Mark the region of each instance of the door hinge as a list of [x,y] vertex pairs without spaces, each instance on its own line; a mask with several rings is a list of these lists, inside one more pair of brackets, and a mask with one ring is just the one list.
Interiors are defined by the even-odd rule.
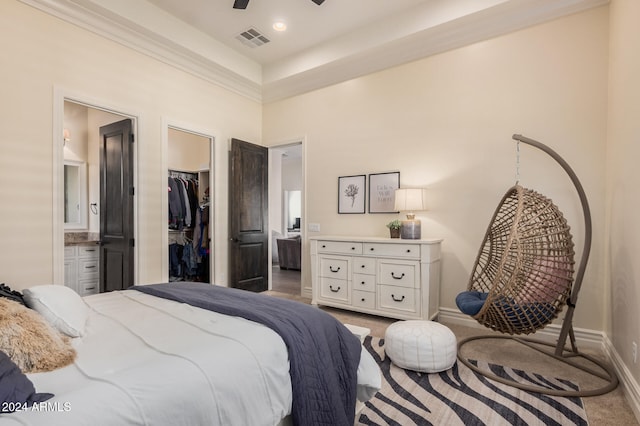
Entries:
[[130,142],[133,143],[135,142],[135,136],[132,132],[132,134],[130,134]]
[[130,245],[131,247],[135,247],[135,239],[131,238],[130,241]]
[[135,195],[135,187],[131,187],[130,190],[130,195],[133,196]]

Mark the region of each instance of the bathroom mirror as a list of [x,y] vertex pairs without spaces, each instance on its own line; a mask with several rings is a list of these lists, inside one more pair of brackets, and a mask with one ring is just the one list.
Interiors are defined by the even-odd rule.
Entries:
[[64,221],[65,229],[87,229],[87,178],[86,163],[81,161],[65,160],[64,163]]

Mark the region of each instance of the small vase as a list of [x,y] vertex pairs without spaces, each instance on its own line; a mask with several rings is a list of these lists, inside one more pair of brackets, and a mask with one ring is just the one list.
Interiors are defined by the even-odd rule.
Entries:
[[399,238],[400,236],[400,229],[394,229],[390,228],[390,237],[393,238]]

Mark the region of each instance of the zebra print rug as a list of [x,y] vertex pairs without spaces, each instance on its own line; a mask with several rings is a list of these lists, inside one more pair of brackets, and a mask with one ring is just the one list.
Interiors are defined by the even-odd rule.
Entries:
[[[491,381],[480,375],[458,362],[448,371],[432,374],[420,373],[402,369],[393,365],[384,353],[384,340],[367,335],[364,345],[379,365],[383,374],[382,389],[366,404],[355,422],[359,425],[466,425],[588,425],[582,399],[578,397],[557,397],[528,392]],[[483,368],[489,367],[497,375],[510,377],[521,382],[542,382],[564,389],[577,389],[576,385],[565,380],[549,378],[493,364],[472,361]]]

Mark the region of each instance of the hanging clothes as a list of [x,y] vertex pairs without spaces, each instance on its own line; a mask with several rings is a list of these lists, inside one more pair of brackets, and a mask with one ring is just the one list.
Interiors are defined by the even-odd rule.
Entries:
[[[197,179],[193,178],[188,179],[183,176],[169,176],[168,180],[169,202],[169,225],[170,229],[176,229],[180,230],[184,228],[193,229],[195,225],[195,214],[199,206],[197,194],[198,183]],[[180,172],[169,172],[185,175],[187,173]]]
[[[170,231],[169,258],[169,281],[176,281],[188,280],[209,282],[209,251],[208,247],[209,243],[208,225],[209,213],[208,207],[201,208],[198,195],[199,185],[196,173],[169,170],[168,188],[169,194],[168,222]],[[203,198],[208,200],[208,190]]]
[[169,229],[182,229],[183,223],[182,209],[181,204],[181,200],[179,194],[179,189],[175,179],[169,176],[168,181],[169,207]]

